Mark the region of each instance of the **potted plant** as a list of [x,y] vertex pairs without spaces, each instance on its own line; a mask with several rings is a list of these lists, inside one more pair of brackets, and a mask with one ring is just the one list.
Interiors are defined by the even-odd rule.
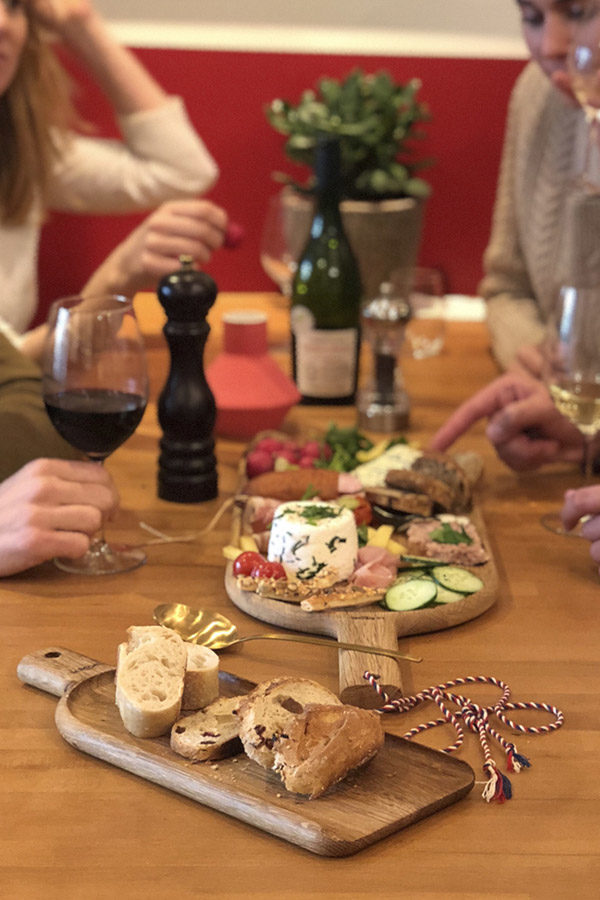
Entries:
[[[286,137],[284,152],[291,161],[312,168],[317,140],[324,133],[339,136],[342,160],[341,171],[344,200],[342,210],[346,229],[358,259],[366,297],[376,293],[381,282],[392,279],[397,282],[415,266],[420,240],[424,202],[431,188],[417,173],[430,162],[415,155],[417,142],[426,134],[421,126],[429,120],[428,108],[416,98],[421,84],[416,78],[404,84],[395,83],[388,73],[368,74],[356,69],[343,80],[322,77],[314,90],[306,90],[297,104],[283,99],[274,99],[266,110],[267,119],[274,129]],[[293,227],[308,232],[311,215],[310,194],[313,182],[312,175],[303,183],[276,172],[276,179],[287,182],[284,201],[294,221]]]

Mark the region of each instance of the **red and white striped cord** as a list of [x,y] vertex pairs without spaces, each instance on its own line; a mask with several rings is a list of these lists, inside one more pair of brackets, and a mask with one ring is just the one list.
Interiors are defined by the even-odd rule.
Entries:
[[[487,802],[494,800],[501,802],[512,797],[512,786],[508,777],[501,772],[493,758],[488,738],[495,739],[507,755],[507,771],[517,773],[522,769],[530,767],[529,759],[518,753],[514,743],[506,739],[491,725],[490,717],[495,716],[505,726],[520,733],[536,735],[549,733],[561,727],[564,721],[563,712],[549,704],[531,701],[525,702],[510,701],[511,689],[505,682],[492,676],[467,676],[430,687],[410,697],[402,697],[392,700],[379,684],[379,677],[366,670],[363,676],[383,700],[382,706],[377,710],[381,713],[406,712],[427,701],[435,702],[442,714],[442,718],[433,719],[406,732],[402,737],[409,739],[431,728],[445,724],[451,724],[456,733],[456,741],[442,751],[450,754],[460,748],[464,741],[465,727],[478,735],[484,757],[483,768],[487,778],[482,795]],[[476,683],[490,684],[502,690],[501,698],[492,706],[481,706],[462,694],[454,693],[451,688]],[[535,726],[526,726],[516,723],[506,713],[513,710],[538,710],[554,715],[554,721],[547,725]],[[450,708],[450,704],[456,706],[454,710]]]

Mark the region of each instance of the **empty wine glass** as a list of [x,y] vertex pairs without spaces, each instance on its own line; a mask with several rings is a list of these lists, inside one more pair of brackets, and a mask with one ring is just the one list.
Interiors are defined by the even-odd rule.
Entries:
[[261,264],[266,274],[274,281],[285,298],[291,298],[291,287],[299,256],[306,242],[310,225],[310,211],[306,217],[305,228],[300,224],[298,215],[292,215],[284,200],[285,193],[282,192],[269,198],[261,237],[260,250]]
[[[586,482],[590,481],[592,476],[594,439],[600,429],[600,318],[598,314],[600,295],[598,287],[569,287],[561,288],[557,310],[548,322],[547,335],[543,348],[544,354],[544,369],[543,374],[553,402],[559,412],[581,432],[583,439],[584,455],[583,472]],[[558,512],[542,516],[542,525],[556,533],[578,535],[577,529],[565,532]]]
[[588,133],[582,170],[579,180],[585,189],[593,191],[600,191],[600,186],[596,169],[592,163],[598,153],[600,136],[600,17],[596,16],[575,30],[567,58],[567,65],[571,80],[571,87],[585,114],[588,128]]
[[[43,393],[46,409],[55,428],[65,440],[99,465],[133,433],[143,416],[148,396],[148,380],[144,347],[131,300],[118,294],[83,298],[77,296],[58,300],[51,307],[48,320],[48,330],[43,353]],[[92,543],[87,553],[79,559],[55,559],[55,564],[64,571],[85,574],[112,574],[133,569],[145,562],[145,553],[139,548],[114,548],[105,542],[103,531]]]

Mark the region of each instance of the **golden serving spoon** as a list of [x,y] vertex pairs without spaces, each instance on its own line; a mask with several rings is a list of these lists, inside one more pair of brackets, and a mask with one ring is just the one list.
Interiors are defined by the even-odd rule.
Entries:
[[213,610],[194,609],[184,604],[173,603],[159,605],[154,610],[154,618],[156,622],[177,632],[184,640],[218,650],[225,649],[237,644],[252,640],[275,640],[313,644],[337,649],[352,650],[414,662],[422,662],[421,658],[412,657],[395,650],[325,639],[303,634],[273,633],[265,633],[239,637],[236,626],[227,617]]

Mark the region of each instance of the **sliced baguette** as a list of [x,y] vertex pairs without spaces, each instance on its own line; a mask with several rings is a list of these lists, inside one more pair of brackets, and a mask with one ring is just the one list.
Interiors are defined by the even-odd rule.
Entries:
[[334,784],[342,779],[352,770],[363,765],[375,755],[384,742],[384,733],[379,715],[375,712],[347,705],[330,705],[308,704],[301,715],[296,716],[289,724],[286,735],[281,735],[275,746],[273,769],[280,774],[287,791],[308,795],[311,800],[321,795]]
[[219,658],[216,653],[208,648],[194,644],[186,644],[187,655],[182,704],[182,710],[198,710],[203,709],[216,700],[219,694]]
[[185,644],[175,632],[161,626],[132,626],[128,631],[129,641],[119,645],[116,675],[116,703],[126,729],[135,736],[143,738],[154,737],[167,733],[180,713],[187,656]]
[[170,745],[174,752],[193,761],[203,761],[211,759],[220,759],[242,752],[242,746],[239,736],[240,723],[237,713],[242,697],[218,698],[205,708],[178,720],[171,729]]

